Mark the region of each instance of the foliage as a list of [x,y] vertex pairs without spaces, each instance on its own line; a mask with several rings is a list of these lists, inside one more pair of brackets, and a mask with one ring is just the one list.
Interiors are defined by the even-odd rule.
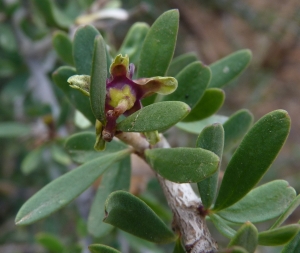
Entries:
[[[43,30],[55,28],[52,39],[53,46],[58,56],[66,65],[59,67],[52,73],[54,96],[59,102],[60,112],[55,114],[54,106],[45,105],[28,98],[34,105],[30,115],[41,118],[47,130],[47,138],[23,157],[21,169],[25,175],[32,175],[42,165],[58,164],[62,170],[58,176],[40,184],[45,186],[25,202],[14,219],[17,225],[27,225],[38,222],[64,207],[90,187],[98,188],[87,219],[87,229],[82,232],[87,237],[87,233],[103,239],[99,245],[97,238],[89,248],[91,253],[123,251],[116,241],[121,232],[116,233],[116,228],[153,243],[172,244],[173,252],[189,252],[177,229],[172,231],[165,210],[157,195],[154,199],[130,194],[131,154],[136,153],[148,163],[159,177],[175,183],[196,183],[202,202],[200,215],[206,216],[207,222],[211,222],[221,234],[228,238],[228,244],[219,252],[254,252],[258,245],[271,246],[285,245],[282,252],[298,252],[300,224],[281,225],[300,203],[296,191],[283,180],[276,180],[257,186],[263,176],[271,166],[285,142],[290,130],[290,118],[285,110],[276,110],[267,114],[253,124],[253,115],[244,108],[229,116],[217,114],[226,99],[223,87],[242,73],[251,60],[251,53],[248,49],[235,52],[208,66],[204,64],[193,54],[185,54],[174,58],[179,24],[179,10],[171,10],[164,13],[150,26],[141,22],[133,24],[118,50],[113,50],[104,32],[91,25],[79,26],[72,40],[66,32],[74,21],[74,17],[63,12],[51,1],[31,1],[46,23],[39,34],[28,31],[29,25],[23,24],[23,29],[33,40],[43,36]],[[194,135],[194,146],[167,148],[159,146],[166,131],[172,126]],[[31,134],[29,125],[17,123],[10,120],[0,124],[0,138],[22,138]],[[51,252],[68,252],[69,248],[55,236],[42,232],[34,240]],[[138,133],[139,140],[147,142],[147,147],[140,151],[122,135]],[[6,65],[0,73],[4,77],[15,74],[15,66]],[[269,221],[278,218],[268,230],[258,229],[257,223]],[[69,124],[73,125],[72,113],[73,108],[82,120],[75,120],[76,131],[65,128]],[[133,247],[139,248],[139,239],[125,235]],[[58,137],[56,129],[67,129],[70,134]],[[9,86],[19,87],[19,80],[14,80]],[[83,131],[83,122],[87,122],[88,130]],[[221,167],[226,171],[220,181]],[[14,51],[14,45],[5,45],[10,50]],[[76,2],[77,8],[87,4]],[[2,29],[11,37],[7,29]],[[149,245],[142,240],[142,245]],[[79,164],[76,169],[73,164]]]

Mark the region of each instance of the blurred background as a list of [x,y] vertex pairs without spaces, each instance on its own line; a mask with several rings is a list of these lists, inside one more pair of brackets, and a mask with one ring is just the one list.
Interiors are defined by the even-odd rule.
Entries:
[[[180,26],[175,56],[188,52],[195,52],[201,61],[208,65],[221,58],[239,49],[248,48],[253,52],[253,58],[251,64],[241,76],[225,87],[226,101],[219,113],[227,116],[242,108],[249,109],[254,115],[255,121],[265,114],[276,109],[284,109],[288,111],[292,120],[291,133],[282,151],[262,182],[281,178],[287,180],[299,194],[300,188],[300,100],[300,90],[299,86],[300,74],[300,2],[295,0],[284,1],[248,0],[128,0],[124,1],[86,0],[51,1],[25,0],[0,0],[0,248],[0,252],[8,253],[63,252],[87,252],[87,245],[94,242],[106,243],[117,248],[122,248],[124,252],[171,252],[172,247],[160,248],[122,232],[116,231],[103,238],[93,238],[86,233],[86,219],[94,189],[90,189],[66,207],[48,218],[27,227],[15,227],[14,220],[17,211],[29,197],[46,184],[74,167],[68,155],[63,148],[64,138],[84,127],[81,119],[51,80],[51,73],[58,67],[65,63],[57,56],[52,46],[52,34],[59,29],[67,32],[71,38],[79,25],[90,23],[96,26],[101,32],[110,46],[112,54],[119,48],[128,30],[133,23],[143,21],[151,25],[158,16],[168,9],[178,8],[180,13]],[[135,160],[132,184],[132,191],[153,204],[159,206],[166,222],[171,222],[171,217],[161,192],[151,173],[146,167]],[[169,133],[172,145],[194,145],[196,136],[173,129]],[[280,248],[260,248],[257,252],[279,252]],[[290,222],[298,222],[300,215],[296,211],[290,218]],[[221,246],[227,241],[212,230]]]

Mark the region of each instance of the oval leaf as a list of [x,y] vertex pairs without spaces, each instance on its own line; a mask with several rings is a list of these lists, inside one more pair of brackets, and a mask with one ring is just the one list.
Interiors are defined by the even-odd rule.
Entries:
[[77,29],[75,35],[74,34],[73,49],[73,56],[76,68],[77,74],[82,75],[91,75],[94,46],[94,41],[96,36],[100,34],[97,29],[90,25],[86,25]]
[[226,222],[219,216],[215,214],[210,214],[209,216],[214,225],[221,234],[228,238],[233,238],[236,233],[236,231],[226,224]]
[[250,50],[246,49],[242,50],[240,50],[223,58],[220,60],[210,65],[210,68],[212,73],[212,77],[209,86],[210,88],[214,87],[219,88],[225,85],[232,80],[241,74],[243,71],[248,65],[252,57],[252,54]]
[[[179,24],[179,14],[178,10],[171,10],[164,13],[160,16],[156,20],[151,27],[144,41],[140,55],[140,59],[138,67],[137,78],[144,78],[158,76],[165,76],[172,58],[175,49],[176,43]],[[143,100],[143,105],[145,106],[150,104],[154,102],[156,96],[154,95]]]
[[261,118],[246,135],[238,148],[234,154],[226,169],[215,205],[214,210],[220,210],[232,205],[242,198],[255,186],[271,165],[284,143],[288,135],[290,128],[290,119],[286,111],[282,110],[278,110],[270,113]]
[[[18,213],[15,220],[17,225],[28,225],[45,217],[56,211],[66,205],[89,187],[104,171],[114,163],[128,155],[130,151],[128,150],[110,154],[93,160],[80,166],[73,170],[56,179],[47,185],[30,198],[21,208]],[[75,183],[77,187],[73,187]]]
[[228,117],[220,115],[214,115],[206,119],[200,121],[190,122],[180,122],[176,124],[176,128],[177,127],[182,130],[193,134],[197,134],[198,135],[206,126],[218,123],[222,124],[228,120]]
[[262,232],[261,231],[258,235],[258,241],[259,245],[272,246],[277,246],[285,244],[292,240],[300,230],[300,225],[298,224],[291,224],[293,225],[289,225],[282,227]]
[[96,237],[101,237],[107,234],[113,228],[110,224],[103,223],[103,219],[105,215],[104,210],[105,202],[110,193],[119,190],[124,190],[128,191],[130,184],[130,171],[131,173],[130,156],[121,161],[112,165],[112,167],[103,174],[100,185],[98,189],[92,205],[90,211],[87,224],[89,233]]
[[228,248],[220,250],[220,251],[217,252],[219,253],[250,253],[242,247],[238,246],[234,246],[229,248]]
[[159,148],[155,149],[149,149],[145,151],[145,155],[148,162],[153,169],[163,177],[171,181],[178,183],[195,183],[199,182],[212,175],[217,169],[219,165],[219,160],[218,156],[211,152],[200,148],[176,148],[162,149]]
[[178,86],[176,90],[172,93],[168,95],[163,97],[163,101],[181,101],[187,103],[192,109],[196,105],[203,95],[211,77],[211,73],[209,68],[200,62],[193,62],[186,67],[181,71],[179,73],[175,78],[176,78],[178,82]]
[[212,89],[207,89],[200,100],[188,115],[188,116],[183,119],[183,122],[188,122],[201,120],[207,118],[217,112],[222,106],[225,98],[225,94],[223,90],[215,88],[210,88]]
[[149,25],[146,23],[140,22],[136,22],[138,23],[133,24],[127,34],[117,54],[115,55],[122,54],[124,55],[127,54],[131,62],[137,65],[140,57],[140,55],[142,48],[143,43],[147,34],[149,30]]
[[143,201],[131,194],[127,192],[121,191],[116,191],[109,196],[106,202],[105,207],[106,216],[104,222],[108,223],[136,236],[155,243],[168,243],[176,240],[176,236],[163,222],[154,212],[151,208],[146,205]]
[[72,159],[74,161],[78,163],[83,163],[91,161],[93,159],[101,157],[111,153],[114,152],[120,151],[126,148],[128,146],[123,143],[119,141],[113,140],[109,143],[107,145],[105,150],[101,152],[95,151],[94,146],[94,142],[95,144],[96,137],[95,133],[91,132],[80,132],[82,133],[77,133],[71,136],[66,140],[65,147]]
[[94,42],[93,60],[92,65],[91,78],[90,93],[91,107],[96,119],[97,119],[104,124],[106,119],[105,112],[106,87],[107,67],[106,52],[106,48],[105,50],[106,45],[101,35],[97,35]]
[[197,184],[203,205],[207,210],[211,206],[216,196],[218,184],[219,169],[221,164],[221,160],[223,151],[224,141],[224,132],[223,128],[221,124],[214,124],[203,129],[198,138],[196,146],[203,149],[208,150],[214,153],[219,157],[220,161],[219,166],[216,172],[211,176],[202,181]]
[[66,33],[61,31],[56,31],[53,35],[52,39],[52,43],[55,50],[58,55],[62,60],[68,64],[73,66],[74,64],[73,55],[72,50],[73,52],[73,46],[71,41]]
[[270,229],[273,229],[278,227],[293,213],[300,204],[300,193],[290,204],[287,208],[282,214],[276,221],[272,226]]
[[147,132],[159,130],[157,131],[163,131],[169,128],[178,122],[186,116],[190,110],[189,106],[182,102],[172,101],[162,102],[157,103],[147,106],[136,112],[131,115],[119,123],[117,125],[117,130],[127,132]]
[[171,10],[164,13],[160,16],[156,20],[151,27],[145,39],[140,56],[140,59],[138,71],[138,78],[143,78],[157,76],[165,76],[166,73],[174,53],[177,37],[179,22],[179,10]]
[[219,212],[218,211],[218,215],[227,220],[236,223],[244,223],[247,221],[254,223],[261,222],[272,219],[282,214],[282,213],[289,205],[296,195],[295,191],[291,186],[290,188],[287,181],[281,180],[277,180],[265,184],[256,188],[248,193],[243,199],[231,206]]
[[67,97],[70,102],[94,125],[95,119],[93,112],[92,112],[89,99],[80,92],[70,87],[68,82],[67,81],[69,77],[75,75],[76,73],[75,69],[70,67],[65,66],[58,68],[52,75],[52,77],[57,86],[62,90]]
[[230,117],[223,125],[225,133],[224,152],[226,152],[230,151],[237,146],[250,128],[253,123],[253,116],[251,112],[247,110],[243,109],[238,111],[232,115]]
[[89,248],[88,246],[90,252],[93,253],[121,253],[121,252],[115,249],[105,245],[97,244],[91,244],[90,246],[89,244]]
[[167,76],[171,76],[175,77],[178,73],[188,65],[193,62],[197,61],[198,60],[196,55],[193,53],[187,53],[182,55],[181,55],[173,59],[169,67],[167,74]]
[[258,243],[258,232],[255,226],[249,222],[246,222],[245,224],[241,226],[241,228],[237,231],[235,235],[231,240],[228,246],[228,247],[233,246],[240,246],[244,248],[250,253],[254,253]]

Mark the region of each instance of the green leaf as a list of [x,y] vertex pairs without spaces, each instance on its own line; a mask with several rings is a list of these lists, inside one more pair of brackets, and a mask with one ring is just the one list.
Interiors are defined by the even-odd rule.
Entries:
[[252,57],[252,54],[250,50],[246,49],[242,50],[240,50],[227,56],[216,62],[210,65],[210,68],[212,72],[212,76],[211,81],[209,85],[210,88],[214,87],[219,88],[225,85],[232,80],[241,74],[243,71],[248,65]]
[[30,126],[20,123],[16,122],[4,122],[0,124],[0,138],[16,138],[24,136],[29,134],[31,130],[30,127]]
[[230,117],[223,125],[225,133],[224,153],[230,151],[237,146],[250,128],[253,123],[253,116],[251,112],[247,110],[243,109],[238,111],[232,115]]
[[96,119],[105,124],[106,119],[105,110],[106,88],[107,67],[106,54],[106,48],[105,50],[106,45],[101,35],[97,35],[94,42],[93,63],[92,62],[91,80],[90,91],[91,107]]
[[[165,76],[172,58],[175,49],[176,43],[179,24],[179,14],[178,10],[171,10],[162,14],[153,24],[149,30],[144,41],[140,55],[140,60],[138,66],[137,78],[144,78],[158,76]],[[145,106],[150,104],[154,102],[155,97],[154,95],[143,100],[143,105]]]
[[127,54],[131,62],[137,65],[140,57],[140,55],[142,48],[143,43],[147,34],[149,30],[149,25],[146,23],[140,22],[136,22],[138,23],[133,24],[127,34],[117,54],[115,55],[122,54],[124,55]]
[[[82,165],[58,178],[48,184],[34,195],[22,206],[17,215],[15,221],[17,225],[28,225],[45,217],[56,211],[69,203],[85,190],[109,167],[118,160],[122,159],[129,154],[130,150],[125,150],[119,152],[110,154],[93,160]],[[77,187],[73,187],[75,183]]]
[[278,227],[293,213],[300,204],[300,193],[290,204],[282,214],[276,221],[272,226],[270,229],[273,229]]
[[42,161],[42,155],[44,150],[44,146],[40,146],[33,150],[28,153],[23,160],[21,164],[21,171],[26,175],[30,174],[31,173],[35,170],[38,169],[39,165],[41,165]]
[[298,232],[296,236],[286,245],[285,246],[282,251],[281,253],[296,253],[300,252],[300,232]]
[[177,37],[179,22],[179,10],[171,10],[166,12],[165,12],[160,16],[156,20],[151,27],[145,39],[140,56],[140,61],[137,76],[138,74],[138,78],[143,78],[157,76],[165,76],[172,58],[175,49]]
[[173,252],[174,253],[186,253],[186,252],[182,245],[181,240],[179,237],[176,241],[175,246]]
[[209,214],[209,216],[214,225],[221,234],[228,238],[233,238],[236,233],[236,231],[226,224],[226,223],[221,217],[217,215],[212,213],[213,214]]
[[40,233],[35,236],[35,240],[46,249],[52,253],[60,253],[64,252],[65,248],[64,246],[59,239],[59,238],[51,234],[47,233]]
[[210,151],[199,148],[171,148],[167,149],[161,148],[154,149],[149,149],[145,151],[146,159],[152,168],[163,177],[171,181],[179,183],[195,183],[199,182],[212,175],[217,169],[219,165],[219,159],[217,155]]
[[180,129],[189,133],[196,134],[198,135],[206,126],[213,124],[218,123],[222,124],[228,120],[228,117],[220,115],[214,115],[210,117],[200,121],[190,122],[180,122],[176,124],[176,128],[177,127]]
[[272,219],[282,214],[296,196],[296,193],[294,189],[288,185],[288,182],[281,180],[277,180],[265,184],[256,188],[251,191],[242,199],[238,202],[231,206],[219,212],[218,211],[218,215],[227,220],[236,223],[244,223],[247,221],[254,223],[261,222]]
[[104,222],[108,223],[121,229],[136,236],[155,243],[168,243],[176,240],[176,236],[163,222],[143,201],[131,194],[127,192],[123,191],[117,191],[111,194],[110,194],[105,204],[105,208],[106,216]]
[[52,74],[52,77],[57,86],[63,91],[71,103],[72,104],[93,124],[95,123],[95,118],[93,112],[92,112],[89,99],[86,97],[80,92],[78,90],[72,89],[67,81],[69,77],[75,75],[76,73],[75,69],[70,67],[64,66],[59,68]]
[[56,31],[53,35],[52,39],[52,43],[55,50],[59,57],[68,64],[72,66],[74,65],[73,55],[72,50],[73,52],[73,47],[72,43],[70,39],[66,33],[61,31]]
[[77,29],[74,37],[73,46],[73,55],[76,68],[77,74],[82,75],[91,75],[94,46],[94,41],[96,36],[100,34],[96,28],[90,25],[86,25]]
[[115,249],[105,245],[99,244],[91,244],[90,246],[89,244],[89,248],[88,246],[90,252],[93,253],[121,253],[121,252]]
[[107,145],[105,150],[101,152],[99,152],[95,151],[94,146],[94,142],[95,144],[96,137],[95,133],[91,132],[81,132],[75,134],[71,136],[66,140],[65,147],[72,159],[74,161],[78,163],[83,163],[88,162],[96,158],[98,158],[102,156],[105,156],[113,152],[117,152],[127,148],[127,145],[119,141],[113,140],[109,143]]
[[167,76],[175,76],[184,68],[191,63],[196,61],[198,60],[196,55],[193,53],[185,53],[187,54],[183,54],[173,59],[169,67],[167,74]]
[[246,135],[227,166],[214,208],[215,212],[232,205],[242,198],[255,186],[271,165],[284,143],[288,135],[290,128],[290,119],[286,111],[282,110],[276,110],[262,117],[250,130]]
[[172,101],[165,102],[161,102],[150,105],[145,107],[134,113],[119,123],[117,125],[117,130],[127,132],[139,132],[162,131],[166,130],[178,122],[186,116],[190,110],[189,106],[182,102]]
[[291,224],[293,225],[288,225],[283,227],[277,228],[270,230],[265,231],[258,234],[258,243],[259,245],[272,246],[277,246],[285,244],[292,240],[300,230],[300,225],[298,224]]
[[55,143],[54,142],[51,146],[51,153],[54,161],[61,164],[65,166],[70,165],[71,161],[70,157],[69,156],[66,152],[64,148],[62,146]]
[[53,1],[49,0],[42,0],[44,1],[37,0],[33,0],[36,6],[42,14],[42,15],[45,19],[48,25],[56,27],[65,30],[71,26],[73,22],[72,21],[68,16],[60,11],[54,3]]
[[238,246],[234,246],[232,247],[220,250],[220,251],[217,252],[219,253],[247,253],[249,252],[242,247]]
[[103,174],[100,185],[98,189],[90,211],[87,224],[89,233],[96,237],[101,237],[107,234],[113,228],[110,224],[103,223],[103,219],[105,215],[104,210],[105,202],[110,193],[119,190],[124,190],[128,191],[130,184],[130,174],[131,170],[130,157],[126,157],[126,158],[119,162],[120,163],[115,163],[112,167]]
[[211,176],[202,181],[197,184],[203,205],[207,210],[212,205],[217,193],[218,181],[219,171],[221,163],[222,153],[223,155],[224,137],[224,130],[221,124],[213,124],[203,129],[198,138],[197,141],[196,147],[208,150],[214,153],[219,157],[220,161],[219,166],[216,172]]
[[209,88],[211,89],[207,89],[200,100],[191,111],[188,115],[188,116],[183,119],[183,122],[188,122],[201,120],[209,117],[218,111],[222,106],[225,98],[225,94],[223,90],[215,88]]
[[245,224],[241,226],[239,230],[237,231],[235,235],[231,240],[228,246],[228,247],[233,246],[240,246],[244,248],[250,253],[254,253],[255,250],[257,246],[258,240],[258,232],[255,226],[249,222],[246,222]]
[[178,86],[176,90],[172,93],[163,97],[163,101],[181,101],[186,103],[192,108],[198,103],[203,95],[211,77],[211,73],[209,67],[205,66],[200,62],[193,62],[186,67],[181,71],[179,73],[175,78],[176,78],[178,82]]

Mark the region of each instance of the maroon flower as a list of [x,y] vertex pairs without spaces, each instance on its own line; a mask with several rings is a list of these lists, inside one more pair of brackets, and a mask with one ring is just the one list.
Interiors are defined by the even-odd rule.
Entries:
[[[96,128],[97,140],[95,146],[97,150],[104,150],[105,141],[111,141],[116,131],[116,123],[119,116],[123,115],[128,116],[142,108],[141,100],[155,93],[166,95],[171,93],[177,89],[177,80],[172,77],[161,77],[143,78],[135,80],[132,80],[135,68],[133,64],[129,64],[129,60],[128,56],[117,55],[110,67],[110,72],[111,76],[106,80],[106,97],[105,104],[106,122],[96,122]],[[84,75],[71,76],[68,80],[72,88],[78,89],[85,95],[89,96],[90,76]]]

